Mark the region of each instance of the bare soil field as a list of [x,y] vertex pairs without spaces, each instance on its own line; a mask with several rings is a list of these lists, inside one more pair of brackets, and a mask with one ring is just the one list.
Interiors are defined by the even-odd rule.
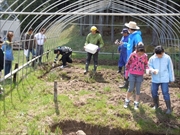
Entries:
[[[64,72],[67,74],[61,74],[61,79],[58,86],[58,94],[73,90],[76,91],[80,91],[85,89],[89,91],[99,91],[99,93],[104,93],[104,88],[107,84],[111,87],[111,91],[107,92],[108,99],[107,104],[117,105],[120,101],[123,102],[126,96],[126,89],[119,89],[119,85],[123,83],[123,76],[117,73],[116,70],[101,68],[103,69],[98,69],[95,75],[91,72],[85,75],[83,73],[84,69],[75,64],[70,64],[66,68],[60,69],[58,65],[50,70],[52,71],[57,70],[58,75],[60,72]],[[69,121],[68,120],[61,123],[55,124],[51,127],[53,132],[56,126],[60,126],[63,131],[63,135],[76,135],[74,130],[71,125],[75,125],[80,129],[84,130],[87,135],[112,135],[129,134],[133,135],[137,134],[141,134],[141,132],[137,132],[129,130],[124,131],[120,131],[117,129],[112,129],[108,127],[99,127],[91,125],[85,124],[87,122]],[[161,116],[161,114],[157,112],[157,117],[153,120],[155,125],[159,125],[163,124],[167,125],[167,128],[179,128],[180,124],[180,96],[179,98],[180,90],[180,82],[177,77],[176,82],[170,84],[169,90],[171,99],[171,103],[175,119],[171,119],[168,117]],[[153,107],[153,102],[151,96],[150,88],[151,80],[151,75],[144,75],[144,80],[141,89],[140,102],[141,106],[148,105],[146,106]],[[87,103],[87,99],[96,99],[96,95],[92,94],[88,96],[82,97],[78,100],[74,100],[74,105],[78,107],[83,105]],[[159,107],[162,112],[165,112],[166,110],[165,102],[164,101],[161,90],[159,88],[159,94],[160,100]],[[105,65],[112,66],[117,65],[117,63],[112,61],[99,61],[99,65]],[[74,63],[80,63],[85,64],[84,60],[74,60]],[[83,78],[93,78],[94,82],[89,82],[89,80]],[[155,134],[165,134],[163,133],[155,133],[147,133],[148,135]],[[121,117],[120,114],[112,114],[118,116],[116,117]],[[46,75],[40,77],[44,79]],[[133,106],[133,100],[130,105]],[[72,96],[71,99],[76,98]],[[134,118],[128,118],[133,120]]]

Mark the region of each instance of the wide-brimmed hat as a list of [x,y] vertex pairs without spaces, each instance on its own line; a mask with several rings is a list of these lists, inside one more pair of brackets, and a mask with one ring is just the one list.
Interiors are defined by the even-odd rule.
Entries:
[[125,33],[129,33],[128,28],[123,28],[123,31],[122,29],[121,34]]
[[135,30],[141,29],[137,26],[136,22],[130,21],[129,23],[125,23],[125,26],[131,29],[137,29]]

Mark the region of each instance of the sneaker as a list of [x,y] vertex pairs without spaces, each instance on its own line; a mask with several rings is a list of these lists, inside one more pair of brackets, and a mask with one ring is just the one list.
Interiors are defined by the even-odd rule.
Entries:
[[134,108],[136,111],[139,107],[139,103],[138,102],[134,102]]
[[89,72],[86,70],[84,70],[84,74],[87,74]]
[[59,67],[62,69],[66,67],[66,66],[63,65]]
[[52,65],[52,67],[55,67],[56,63],[54,62]]
[[129,104],[130,101],[125,100],[124,107],[125,108],[127,108]]

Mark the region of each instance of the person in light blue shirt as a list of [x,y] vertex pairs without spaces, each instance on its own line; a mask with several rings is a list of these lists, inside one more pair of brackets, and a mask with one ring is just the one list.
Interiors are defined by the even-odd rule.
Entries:
[[159,106],[159,99],[158,92],[159,86],[161,86],[163,97],[165,101],[167,109],[166,114],[170,114],[172,112],[170,99],[169,88],[169,83],[175,81],[174,73],[172,60],[171,60],[170,56],[165,53],[164,54],[164,50],[162,46],[158,46],[156,47],[155,48],[155,54],[149,58],[149,62],[148,63],[151,75],[152,75],[152,78],[151,83],[152,81],[151,88],[151,92],[154,104],[154,109],[157,109]]

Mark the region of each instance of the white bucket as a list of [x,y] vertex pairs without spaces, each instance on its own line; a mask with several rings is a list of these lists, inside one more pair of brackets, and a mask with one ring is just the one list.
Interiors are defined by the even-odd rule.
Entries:
[[97,52],[98,46],[93,44],[88,44],[84,46],[86,52],[88,52],[94,54]]

